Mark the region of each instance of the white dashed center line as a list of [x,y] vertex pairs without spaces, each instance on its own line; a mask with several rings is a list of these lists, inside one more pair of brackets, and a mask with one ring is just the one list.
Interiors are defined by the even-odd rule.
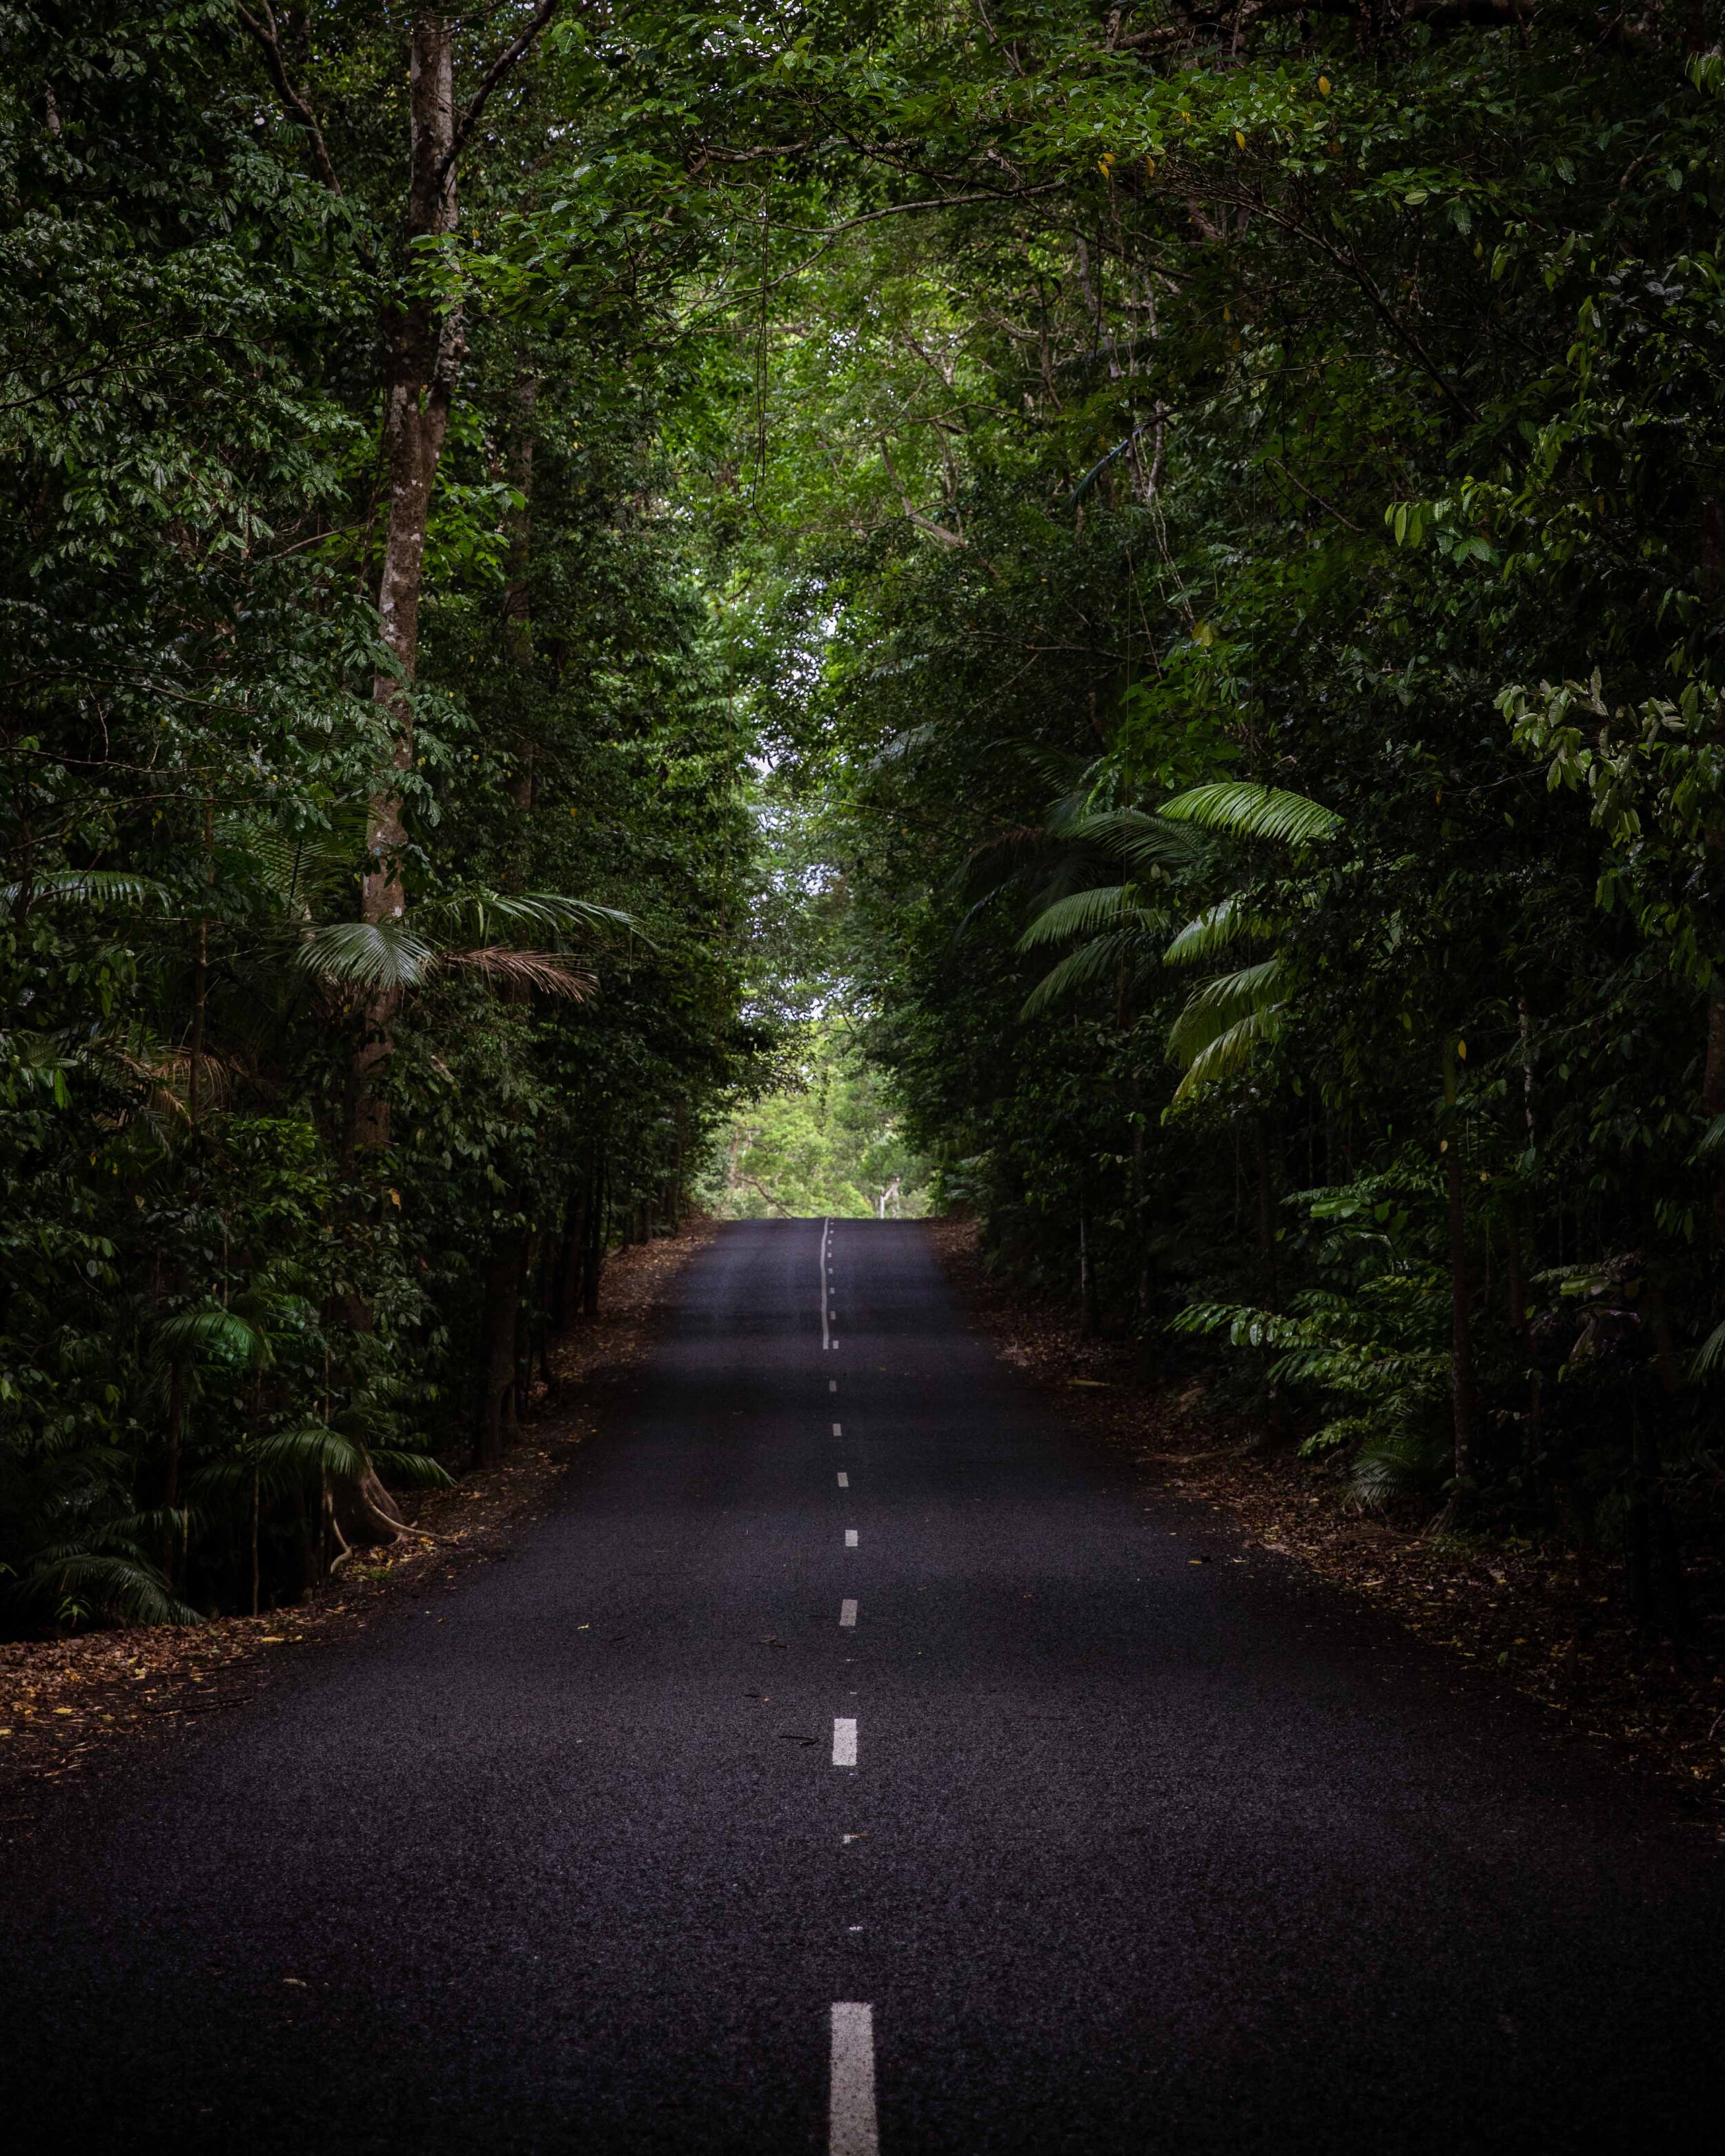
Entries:
[[842,1424],[835,1420],[832,1425],[832,1434],[835,1438],[842,1435]]
[[855,1628],[857,1623],[858,1603],[857,1599],[847,1598],[842,1600],[839,1622],[842,1628]]
[[845,1546],[848,1548],[856,1548],[859,1545],[859,1538],[858,1531],[853,1527],[845,1531]]
[[835,1394],[838,1389],[836,1379],[829,1379],[829,1392]]
[[831,1232],[831,1222],[829,1219],[824,1224],[820,1250],[820,1265],[823,1290],[822,1298],[823,1343],[824,1351],[831,1348],[827,1296],[828,1288],[828,1256]]
[[832,1761],[835,1767],[855,1767],[858,1757],[857,1722],[854,1717],[836,1717],[834,1725]]
[[879,2156],[871,2005],[861,2003],[834,2003],[831,2009],[831,2060],[829,2156]]
[[842,1489],[848,1489],[849,1486],[848,1471],[839,1470],[837,1473],[837,1486]]

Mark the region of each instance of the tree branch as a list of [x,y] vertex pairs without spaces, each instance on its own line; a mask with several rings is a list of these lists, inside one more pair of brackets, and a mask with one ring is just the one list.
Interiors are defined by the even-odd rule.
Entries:
[[542,0],[531,22],[487,71],[456,126],[449,148],[440,162],[436,177],[439,189],[444,182],[495,88],[525,55],[560,7],[562,0]]
[[289,114],[307,136],[319,179],[331,192],[339,197],[342,192],[319,126],[311,110],[289,77],[280,47],[279,33],[270,0],[261,0],[264,20],[260,22],[240,0],[235,0],[236,16],[263,49],[267,69]]

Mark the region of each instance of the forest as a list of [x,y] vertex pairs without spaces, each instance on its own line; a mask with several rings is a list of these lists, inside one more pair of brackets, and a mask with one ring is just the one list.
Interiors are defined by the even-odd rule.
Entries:
[[1636,1622],[1683,1632],[1686,1553],[1717,1529],[1725,1348],[1725,64],[1703,0],[1613,12],[1563,0],[828,1],[724,12],[524,0],[438,11],[388,0],[8,0],[0,8],[0,658],[7,676],[0,966],[0,1622],[13,1634],[271,1607],[400,1529],[399,1493],[503,1455],[552,1335],[591,1309],[608,1249],[670,1229],[685,1210],[975,1213],[992,1262],[1182,1369],[1363,1507],[1411,1507],[1468,1535],[1563,1537],[1619,1551]]

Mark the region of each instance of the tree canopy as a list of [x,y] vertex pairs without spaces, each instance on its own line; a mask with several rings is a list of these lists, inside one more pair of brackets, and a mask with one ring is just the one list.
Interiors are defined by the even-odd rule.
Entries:
[[390,1488],[505,1445],[545,1330],[588,1298],[609,1240],[671,1219],[695,1187],[742,1211],[877,1208],[891,1184],[982,1213],[991,1250],[1163,1356],[1222,1356],[1238,1397],[1368,1503],[1420,1502],[1482,1524],[1622,1537],[1644,1621],[1681,1623],[1677,1532],[1715,1502],[1714,1373],[1725,1361],[1725,1009],[1721,916],[1722,94],[1707,9],[1605,18],[1563,0],[1403,0],[1400,5],[818,4],[700,15],[518,0],[462,13],[362,0],[100,0],[73,12],[0,8],[0,471],[7,862],[0,1056],[0,1561],[18,1622],[168,1615],[299,1591],[356,1541],[397,1531]]

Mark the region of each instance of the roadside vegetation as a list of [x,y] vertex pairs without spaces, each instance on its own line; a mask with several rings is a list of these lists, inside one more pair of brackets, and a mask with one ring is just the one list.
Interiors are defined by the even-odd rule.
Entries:
[[1216,1395],[1364,1510],[1616,1554],[1635,1625],[1676,1638],[1693,1627],[1684,1553],[1717,1532],[1725,1338],[1724,706],[1721,28],[1707,7],[1633,17],[1495,0],[1335,7],[833,5],[700,17],[528,0],[445,13],[369,0],[102,0],[78,10],[0,6],[0,599],[6,866],[0,927],[0,1589],[15,1630],[269,1608],[402,1532],[394,1492],[504,1453],[555,1330],[591,1306],[606,1253],[703,1202],[726,1214],[976,1212],[993,1261],[1158,1365],[1220,1372]]

